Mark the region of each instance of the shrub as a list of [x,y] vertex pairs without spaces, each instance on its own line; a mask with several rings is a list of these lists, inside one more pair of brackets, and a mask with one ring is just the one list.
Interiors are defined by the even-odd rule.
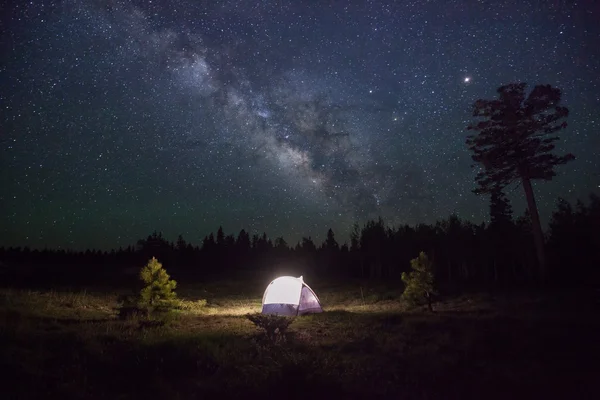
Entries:
[[148,318],[149,314],[149,310],[146,308],[134,306],[123,306],[118,309],[118,315],[119,319],[123,319]]
[[432,304],[432,295],[435,294],[434,281],[433,264],[424,252],[420,252],[419,256],[411,260],[411,268],[414,270],[409,273],[403,272],[401,278],[406,286],[402,296],[409,304],[419,304],[422,300],[426,300],[430,311],[433,311]]
[[294,320],[293,318],[284,316],[270,315],[265,315],[256,313],[254,314],[247,314],[246,316],[255,326],[264,330],[268,339],[273,342],[277,342],[281,340],[285,340],[286,336],[285,335],[289,326]]

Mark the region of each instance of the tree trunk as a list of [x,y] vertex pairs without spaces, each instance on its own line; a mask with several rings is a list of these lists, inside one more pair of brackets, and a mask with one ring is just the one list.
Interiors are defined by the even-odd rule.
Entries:
[[547,277],[544,249],[544,240],[541,225],[532,187],[531,182],[529,178],[523,178],[523,185],[527,201],[529,212],[531,216],[532,226],[532,231],[536,248],[540,277],[542,281],[545,281]]

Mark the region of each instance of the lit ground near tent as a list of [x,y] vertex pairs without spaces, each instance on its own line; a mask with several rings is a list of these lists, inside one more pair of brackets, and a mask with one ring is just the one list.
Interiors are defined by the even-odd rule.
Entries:
[[[599,373],[593,362],[600,358],[598,304],[592,293],[582,294],[467,296],[447,300],[437,306],[438,312],[432,315],[422,309],[408,310],[398,298],[399,291],[365,287],[315,287],[324,308],[323,313],[299,317],[292,323],[287,341],[275,345],[265,341],[260,332],[244,315],[260,312],[263,287],[221,282],[199,289],[182,286],[183,310],[154,321],[115,319],[117,294],[98,291],[58,292],[3,290],[0,294],[0,352],[4,372],[1,379],[7,398],[156,398],[252,398],[295,387],[287,398],[331,398],[332,394],[346,398],[513,398],[571,398],[592,398],[599,393],[595,382]],[[208,300],[206,307],[200,299]]]

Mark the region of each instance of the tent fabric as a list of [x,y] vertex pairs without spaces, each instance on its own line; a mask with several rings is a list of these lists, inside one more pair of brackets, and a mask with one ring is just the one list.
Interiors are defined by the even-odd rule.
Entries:
[[267,287],[263,296],[262,307],[262,314],[272,314],[286,316],[291,316],[302,315],[312,313],[319,313],[323,311],[319,300],[314,292],[303,280],[302,276],[298,278],[287,276],[283,276],[272,281]]
[[295,316],[299,314],[297,305],[283,304],[278,304],[263,304],[262,314],[271,314],[285,316]]

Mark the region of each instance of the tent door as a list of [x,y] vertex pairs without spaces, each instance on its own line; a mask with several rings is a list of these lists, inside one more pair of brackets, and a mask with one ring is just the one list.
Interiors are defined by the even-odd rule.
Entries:
[[303,286],[301,292],[298,308],[298,313],[301,314],[307,311],[314,311],[321,310],[321,307],[316,297],[308,287]]

